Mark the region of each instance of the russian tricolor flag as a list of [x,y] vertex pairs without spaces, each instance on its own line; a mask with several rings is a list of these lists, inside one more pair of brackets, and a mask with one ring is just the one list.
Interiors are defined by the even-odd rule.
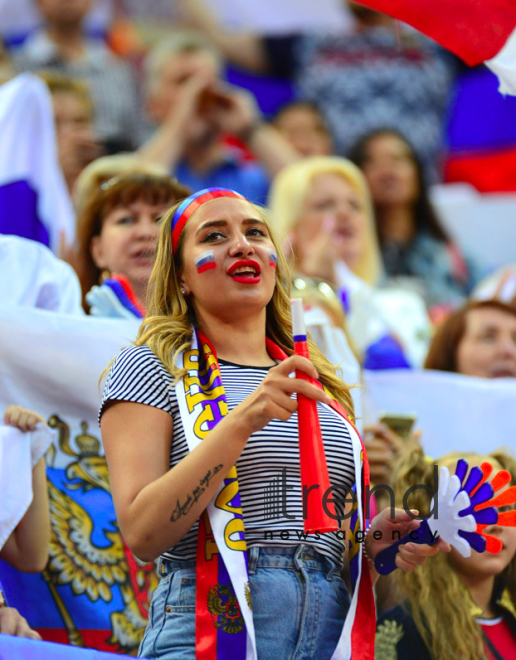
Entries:
[[75,217],[73,207],[58,161],[52,103],[47,87],[40,79],[31,74],[23,74],[0,87],[0,132],[1,138],[0,161],[0,233],[16,235],[38,241],[48,246],[57,254],[60,243],[60,233],[64,232],[66,243],[72,243],[75,233]]
[[358,0],[361,4],[389,15],[410,25],[430,37],[465,61],[470,67],[485,63],[497,76],[500,83],[499,91],[506,94],[516,95],[516,0]]
[[208,270],[216,267],[213,250],[209,250],[204,252],[195,259],[195,263],[198,273],[202,273]]
[[498,83],[495,75],[485,67],[477,67],[462,74],[456,81],[451,110],[446,132],[446,159],[444,165],[444,180],[448,183],[461,182],[465,181],[475,186],[478,191],[483,193],[516,192],[516,96],[503,96],[497,91]]

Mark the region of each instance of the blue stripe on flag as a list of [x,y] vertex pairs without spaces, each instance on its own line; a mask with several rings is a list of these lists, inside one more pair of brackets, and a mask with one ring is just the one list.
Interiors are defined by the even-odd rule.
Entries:
[[25,238],[34,240],[49,246],[51,241],[48,232],[38,215],[38,195],[25,180],[21,180],[0,186],[0,234],[13,234]]
[[[237,633],[229,633],[224,631],[222,626],[217,628],[217,660],[245,660],[246,656],[246,646],[247,634],[245,626],[241,632]],[[221,554],[219,555],[218,570],[218,579],[220,585],[227,585],[231,586],[231,580]]]
[[498,81],[495,75],[483,67],[466,72],[457,79],[455,86],[455,97],[450,112],[450,118],[447,130],[447,141],[449,150],[453,153],[474,150],[485,150],[511,146],[516,146],[516,97],[504,96],[498,92]]

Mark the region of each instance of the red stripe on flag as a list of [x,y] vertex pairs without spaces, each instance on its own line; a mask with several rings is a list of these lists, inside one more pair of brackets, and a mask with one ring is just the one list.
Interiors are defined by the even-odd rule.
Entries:
[[208,262],[204,264],[203,264],[197,268],[198,273],[202,273],[208,270],[216,268],[216,263],[212,261],[213,262]]
[[[102,630],[96,629],[86,629],[78,628],[79,632],[82,637],[86,648],[94,649],[100,651],[115,653],[120,652],[124,652],[117,649],[117,645],[108,643],[108,641],[112,638],[113,632],[111,629]],[[65,628],[36,628],[44,641],[52,642],[67,645],[71,645]],[[141,632],[143,637],[144,628],[142,628]],[[117,657],[113,656],[114,660]]]
[[389,15],[411,25],[463,59],[470,66],[477,65],[496,56],[503,47],[516,26],[516,0],[358,0],[361,4]]
[[208,608],[209,589],[218,583],[218,566],[219,556],[217,547],[212,533],[207,511],[205,511],[199,520],[199,529],[197,546],[196,591],[196,619],[195,623],[196,631],[196,660],[217,660],[217,631]]
[[444,179],[446,183],[459,182],[467,182],[473,185],[478,191],[483,193],[506,192],[516,192],[516,146],[498,153],[478,153],[463,155],[452,155],[448,157],[444,170]]

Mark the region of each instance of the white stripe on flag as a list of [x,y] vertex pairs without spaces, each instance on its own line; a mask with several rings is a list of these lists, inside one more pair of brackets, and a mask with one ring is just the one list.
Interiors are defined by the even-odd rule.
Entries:
[[494,58],[485,61],[485,65],[494,72],[498,78],[500,83],[499,88],[500,93],[516,96],[516,26],[509,38],[503,47]]

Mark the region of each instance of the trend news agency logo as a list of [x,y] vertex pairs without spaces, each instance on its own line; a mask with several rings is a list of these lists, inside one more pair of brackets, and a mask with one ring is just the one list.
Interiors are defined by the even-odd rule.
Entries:
[[[431,517],[438,519],[438,465],[433,465],[433,488],[425,484],[416,484],[407,489],[403,497],[402,508],[409,517],[416,520],[424,520]],[[288,491],[294,490],[295,486],[287,483],[287,467],[283,467],[277,476],[265,486],[263,504],[264,516],[265,520],[275,520],[282,519],[290,521],[299,520],[299,516],[294,515],[287,510]],[[337,489],[330,487],[322,494],[322,506],[325,513],[331,518],[338,522],[339,528],[343,521],[351,517],[357,503],[356,495],[353,490],[339,494]],[[373,494],[382,491],[388,495],[391,519],[395,517],[395,497],[393,489],[389,485],[384,484],[371,487],[366,485],[365,492],[365,516],[370,519],[371,498]],[[427,492],[432,505],[427,516],[420,516],[412,513],[408,503],[409,496],[417,490],[423,490]],[[302,485],[302,520],[307,518],[307,505],[310,492],[321,489],[317,483],[310,486]],[[290,530],[283,529],[277,532],[279,537],[283,540],[287,540],[290,535]],[[268,529],[264,534],[264,540],[272,540],[274,536],[274,531]],[[399,540],[401,536],[400,532],[393,531],[391,540]],[[345,533],[339,530],[335,533],[340,538],[345,539]],[[363,542],[363,534],[357,534],[355,541]],[[292,534],[300,538],[298,530],[293,530]],[[380,539],[377,535],[382,533],[375,530],[374,539]],[[335,513],[330,508],[331,503],[335,508]],[[303,533],[301,538],[306,539],[307,534]],[[320,533],[315,532],[317,539]]]

